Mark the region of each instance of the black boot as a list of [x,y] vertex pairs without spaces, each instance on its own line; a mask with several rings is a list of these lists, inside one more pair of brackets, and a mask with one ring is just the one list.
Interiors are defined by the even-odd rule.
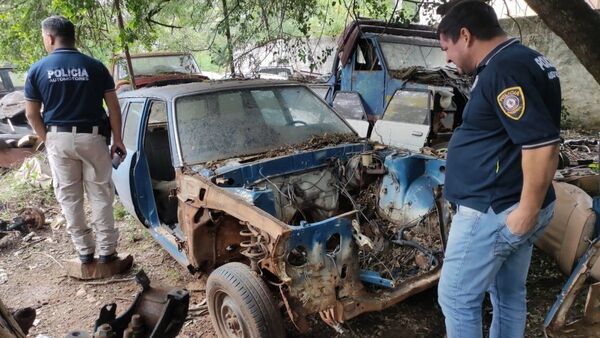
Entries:
[[94,260],[94,253],[89,253],[91,254],[79,254],[79,258],[82,264],[88,264],[93,262]]
[[103,264],[109,263],[114,261],[118,259],[118,255],[117,252],[115,252],[109,255],[100,255],[98,259],[98,263]]

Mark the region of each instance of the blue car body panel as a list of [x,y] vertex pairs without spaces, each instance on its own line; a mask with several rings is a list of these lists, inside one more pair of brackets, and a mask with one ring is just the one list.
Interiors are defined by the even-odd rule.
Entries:
[[379,198],[379,208],[390,218],[405,223],[418,219],[428,213],[435,205],[434,189],[438,186],[443,185],[444,181],[445,161],[418,154],[409,155],[405,153],[396,153],[388,155],[385,159],[384,165],[389,173],[383,177]]
[[365,144],[348,144],[339,146],[310,151],[301,152],[297,154],[288,155],[244,165],[240,165],[235,167],[221,167],[214,172],[219,176],[223,178],[228,182],[220,186],[225,187],[239,187],[246,186],[260,180],[274,176],[284,175],[313,169],[321,166],[328,165],[327,161],[336,158],[343,160],[364,151],[370,150],[370,146]]

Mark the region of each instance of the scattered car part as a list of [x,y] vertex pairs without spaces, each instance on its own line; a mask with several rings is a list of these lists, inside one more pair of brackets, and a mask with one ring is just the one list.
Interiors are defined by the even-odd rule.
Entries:
[[13,82],[13,80],[11,77],[11,73],[13,72],[14,68],[10,67],[0,67],[0,98],[1,98],[17,89],[18,89]]
[[[94,325],[94,338],[101,337],[124,338],[176,338],[183,325],[188,313],[190,293],[186,290],[177,288],[155,288],[150,286],[150,281],[144,271],[140,270],[134,278],[143,289],[138,293],[130,306],[118,318],[116,315],[117,307],[115,303],[107,304],[101,309],[100,314]],[[65,338],[89,336],[85,331],[72,331],[65,336]]]
[[18,214],[20,215],[16,217],[10,222],[0,220],[0,231],[18,231],[24,235],[28,233],[32,230],[37,229],[41,227],[45,224],[45,216],[42,210],[38,208],[25,208]]
[[25,126],[27,126],[27,120],[25,114],[25,104],[26,100],[24,95],[24,91],[20,90],[17,90],[6,95],[0,99],[0,121],[5,122],[3,123]]
[[[582,257],[560,293],[557,300],[548,313],[544,322],[545,334],[549,337],[600,337],[600,281],[590,285],[586,282],[590,277],[592,268],[600,259],[600,240],[596,239]],[[588,285],[588,293],[584,311],[583,318],[571,322],[567,322],[567,315],[577,296]]]
[[32,308],[19,309],[12,314],[0,299],[0,337],[5,338],[25,338],[35,319],[36,311]]

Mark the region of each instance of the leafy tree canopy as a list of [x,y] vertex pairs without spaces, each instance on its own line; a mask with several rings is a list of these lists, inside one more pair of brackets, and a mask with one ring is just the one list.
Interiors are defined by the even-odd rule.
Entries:
[[[225,66],[228,62],[228,41],[232,50],[242,51],[241,55],[235,55],[238,60],[248,55],[244,51],[272,44],[278,44],[308,62],[318,63],[328,55],[314,55],[306,43],[310,37],[337,36],[350,21],[358,17],[367,17],[398,21],[406,21],[416,14],[420,1],[408,1],[405,8],[395,8],[390,0],[285,0],[279,1],[259,0],[32,0],[0,0],[0,51],[3,61],[14,65],[21,69],[26,69],[34,62],[45,55],[41,39],[41,20],[52,14],[64,15],[75,23],[78,37],[78,47],[84,52],[108,63],[113,55],[121,52],[126,42],[132,52],[159,50],[189,51],[200,55],[202,60],[209,57],[212,63],[218,66]],[[118,29],[115,1],[120,1],[125,25],[123,32]],[[230,30],[230,39],[226,38],[226,30]]]

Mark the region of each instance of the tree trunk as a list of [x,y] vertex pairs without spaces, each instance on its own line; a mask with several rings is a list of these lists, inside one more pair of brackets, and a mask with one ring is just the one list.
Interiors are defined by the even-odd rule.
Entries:
[[235,68],[233,60],[233,52],[231,36],[230,30],[229,19],[229,14],[226,0],[222,0],[222,3],[224,19],[225,31],[227,47],[227,60],[230,68],[231,78],[235,77]]
[[543,22],[556,34],[557,34],[574,53],[581,63],[600,85],[600,35],[598,32],[600,25],[600,13],[594,10],[583,0],[572,0],[568,1],[560,0],[524,0],[538,15]]
[[[122,41],[122,46],[124,51],[129,79],[132,88],[134,91],[137,87],[135,81],[135,77],[132,65],[131,58],[129,50],[127,41]],[[117,13],[117,17],[119,32],[122,39],[125,35],[125,31],[121,8],[120,5],[120,0],[114,0],[114,5]]]

